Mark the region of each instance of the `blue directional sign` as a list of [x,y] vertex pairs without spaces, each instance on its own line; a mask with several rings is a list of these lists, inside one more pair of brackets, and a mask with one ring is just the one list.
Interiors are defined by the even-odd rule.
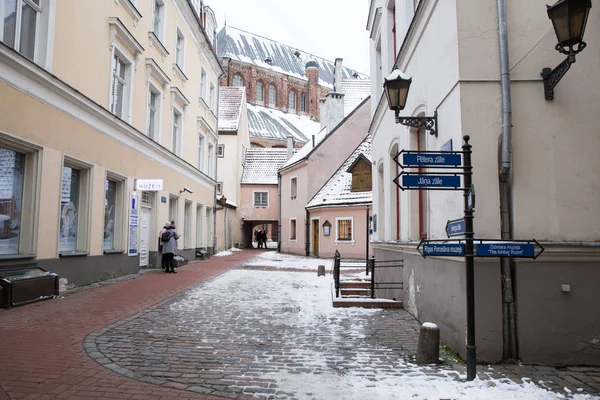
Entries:
[[450,221],[448,221],[446,225],[446,229],[445,229],[448,237],[456,236],[465,234],[466,230],[466,224],[464,218],[463,219],[459,219]]
[[402,180],[401,189],[414,188],[451,188],[456,189],[460,188],[461,180],[459,175],[439,175],[419,174],[403,173],[400,174]]
[[424,243],[421,248],[422,248],[421,254],[425,257],[426,256],[464,256],[465,251],[464,244],[460,243]]
[[443,151],[452,151],[453,149],[453,140],[451,139],[445,143],[441,146],[440,145],[440,150]]
[[403,158],[403,163],[402,167],[419,166],[433,166],[456,167],[460,167],[462,164],[462,158],[461,154],[451,154],[431,152],[429,153],[408,153],[402,154]]
[[509,257],[532,258],[536,257],[535,253],[534,244],[529,243],[504,242],[500,243],[486,243],[476,244],[476,255],[479,257]]

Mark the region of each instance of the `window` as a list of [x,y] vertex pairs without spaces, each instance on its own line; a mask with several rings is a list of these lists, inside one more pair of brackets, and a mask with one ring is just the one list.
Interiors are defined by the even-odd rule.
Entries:
[[223,182],[217,182],[216,187],[216,191],[217,195],[222,195],[223,193]]
[[295,219],[290,219],[290,240],[295,241],[296,239],[296,219],[294,218]]
[[244,82],[242,77],[241,74],[237,73],[233,75],[232,84],[235,87],[242,87],[244,86]]
[[116,51],[113,57],[112,76],[111,105],[110,112],[122,119],[125,119],[125,111],[127,107],[126,103],[127,99],[126,93],[129,89],[128,84],[128,71],[129,65]]
[[254,207],[268,207],[269,193],[268,191],[255,191],[254,194]]
[[152,30],[156,37],[162,40],[164,39],[163,35],[164,29],[163,30],[164,24],[164,17],[165,5],[164,0],[153,0],[153,13]]
[[178,210],[178,197],[174,196],[170,196],[169,201],[169,207],[168,220],[171,221],[175,221],[177,224]]
[[82,168],[74,163],[65,162],[62,171],[61,194],[61,203],[59,231],[59,253],[65,253],[79,251],[86,251],[88,247],[87,229],[89,214],[89,169]]
[[155,140],[158,138],[159,126],[160,100],[159,100],[161,96],[159,92],[150,85],[148,96],[147,125],[147,134],[151,139]]
[[25,154],[6,148],[0,147],[0,189],[0,255],[18,254],[20,252],[19,245],[20,238],[22,231],[21,227],[23,196],[24,187],[23,182],[25,175]]
[[337,241],[350,241],[353,239],[352,234],[352,218],[336,218],[337,226]]
[[291,199],[296,199],[297,195],[297,178],[295,177],[291,179]]
[[215,105],[214,96],[215,98],[215,87],[212,82],[210,85],[209,100],[209,108],[214,111]]
[[223,158],[224,156],[224,144],[218,144],[217,147],[217,157],[219,158]]
[[184,72],[185,50],[185,39],[181,31],[177,29],[176,37],[176,41],[175,50],[176,48],[175,57],[175,61],[177,66]]
[[288,111],[292,112],[296,110],[296,93],[292,90],[290,90],[288,94]]
[[361,155],[353,164],[349,169],[348,172],[351,172],[352,176],[352,186],[351,191],[354,192],[372,191],[372,179],[371,164]]
[[256,87],[256,101],[261,103],[264,102],[264,86],[262,82],[260,81],[258,81]]
[[122,226],[122,220],[124,185],[124,182],[113,178],[109,175],[105,181],[104,223],[103,236],[103,249],[106,251],[122,249],[122,233],[119,228]]
[[34,61],[36,43],[36,39],[38,23],[42,10],[40,6],[40,0],[3,0],[0,6],[0,10],[3,11],[0,16],[3,20],[3,28],[1,33],[0,31],[2,41],[8,46],[18,51],[30,60]]
[[268,94],[269,98],[268,97],[269,106],[275,107],[276,105],[276,90],[275,85],[271,84],[269,86],[269,90]]
[[188,249],[192,247],[191,239],[192,219],[192,202],[186,201],[184,209],[184,223],[183,236],[184,248]]
[[204,162],[204,152],[205,140],[203,135],[199,133],[198,138],[198,168],[200,171],[204,171],[205,167]]
[[201,71],[201,80],[200,97],[204,100],[206,100],[206,83],[207,77],[206,73],[203,68]]
[[214,170],[213,160],[214,146],[211,142],[208,146],[208,155],[207,159],[208,163],[208,176],[212,178],[213,176],[213,168]]
[[306,93],[302,92],[300,96],[300,111],[302,112],[306,112],[307,109],[306,104]]
[[204,215],[203,206],[200,204],[197,205],[196,222],[196,247],[202,247],[203,229],[203,222],[205,214]]
[[181,140],[181,130],[182,114],[175,109],[173,110],[172,133],[171,151],[176,154],[180,156]]

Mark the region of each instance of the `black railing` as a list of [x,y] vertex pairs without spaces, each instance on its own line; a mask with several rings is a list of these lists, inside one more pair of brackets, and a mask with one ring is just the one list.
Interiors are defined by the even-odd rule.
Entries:
[[340,254],[338,250],[335,251],[334,260],[334,264],[333,271],[335,286],[336,298],[340,297],[339,296],[340,284],[340,276],[341,258]]

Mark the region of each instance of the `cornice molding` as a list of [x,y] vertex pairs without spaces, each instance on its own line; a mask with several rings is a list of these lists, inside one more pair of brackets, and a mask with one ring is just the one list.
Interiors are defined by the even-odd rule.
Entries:
[[136,7],[132,2],[131,0],[116,0],[117,3],[121,3],[125,9],[126,9],[133,19],[133,25],[136,26],[139,21],[142,17],[141,13],[139,11]]
[[170,54],[159,38],[158,38],[154,32],[150,31],[148,33],[150,47],[155,46],[161,54],[162,58],[163,62],[164,61],[166,57]]
[[137,60],[138,55],[144,52],[145,49],[143,47],[135,38],[129,31],[118,17],[109,17],[110,32],[110,36],[109,47],[112,51],[115,43],[115,38],[118,38],[123,44],[134,56]]
[[148,74],[155,77],[159,83],[163,86],[163,90],[165,90],[167,85],[172,81],[167,74],[161,69],[154,59],[150,58],[146,58],[146,62],[147,70]]
[[176,87],[171,87],[171,93],[173,97],[174,101],[176,101],[186,109],[190,102],[180,90]]

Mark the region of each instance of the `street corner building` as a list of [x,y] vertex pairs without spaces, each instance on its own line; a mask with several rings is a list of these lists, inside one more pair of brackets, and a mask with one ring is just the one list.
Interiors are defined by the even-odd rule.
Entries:
[[210,253],[214,250],[217,141],[218,81],[223,72],[215,52],[216,20],[211,10],[200,2],[183,0],[129,1],[17,0],[0,7],[0,20],[5,24],[0,31],[0,172],[0,272],[26,266],[36,265],[67,280],[69,284],[83,285],[136,272],[158,264],[159,232],[165,221],[175,220],[180,237],[177,252],[185,258],[194,259],[198,248]]
[[[403,281],[404,290],[378,290],[377,297],[402,298],[405,308],[420,321],[438,324],[442,341],[465,357],[467,335],[467,277],[464,257],[449,254],[423,257],[416,251],[420,240],[447,242],[449,249],[466,236],[449,238],[447,222],[466,216],[465,188],[440,190],[399,187],[410,178],[397,155],[403,151],[424,152],[463,151],[464,135],[470,135],[473,186],[477,189],[474,207],[474,238],[508,242],[537,240],[535,255],[545,249],[537,259],[523,253],[500,258],[480,244],[474,258],[474,328],[478,361],[487,362],[518,360],[532,364],[563,365],[600,365],[600,314],[595,307],[600,301],[600,180],[598,92],[600,54],[596,51],[600,38],[600,6],[589,1],[561,1],[549,8],[542,2],[451,0],[447,1],[371,0],[366,26],[370,35],[372,163],[374,220],[372,246],[376,260],[404,260],[404,268],[379,274],[378,283]],[[445,171],[439,167],[416,166],[408,172],[421,177]],[[398,98],[383,86],[402,81],[404,85]],[[463,170],[452,178],[464,185]],[[581,20],[570,23],[556,19],[567,17]],[[587,47],[580,45],[584,27]],[[560,33],[562,27],[574,27],[568,33]],[[558,7],[564,12],[559,15],[551,12]]]

